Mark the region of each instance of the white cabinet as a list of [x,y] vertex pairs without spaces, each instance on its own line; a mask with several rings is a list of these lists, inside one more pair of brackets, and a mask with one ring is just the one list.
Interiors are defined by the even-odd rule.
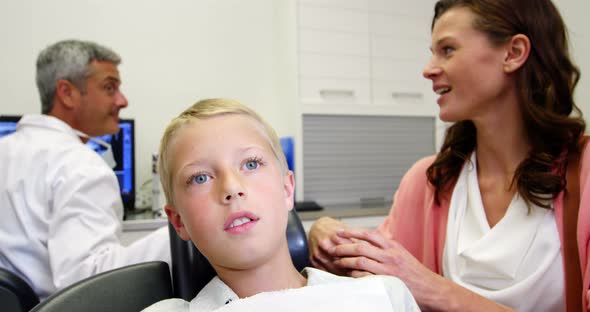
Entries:
[[298,7],[298,45],[299,67],[299,94],[301,103],[315,105],[329,104],[342,105],[361,105],[370,102],[370,41],[368,31],[368,13],[366,1],[306,1],[300,0]]
[[436,111],[436,106],[429,102],[426,93],[431,91],[429,82],[422,77],[422,69],[429,58],[430,30],[430,21],[435,0],[408,1],[394,0],[298,0],[298,26],[299,96],[302,107],[302,113],[404,115],[433,116]]

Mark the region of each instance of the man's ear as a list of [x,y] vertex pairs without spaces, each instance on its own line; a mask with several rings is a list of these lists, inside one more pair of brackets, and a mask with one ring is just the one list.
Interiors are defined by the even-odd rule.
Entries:
[[512,73],[521,68],[528,58],[530,53],[531,46],[529,38],[525,35],[521,34],[517,34],[512,37],[506,44],[506,53],[504,61],[504,73]]
[[67,80],[58,80],[56,84],[55,98],[57,102],[62,104],[66,109],[71,110],[75,109],[79,104],[80,92],[78,88],[74,84]]
[[190,238],[180,215],[172,205],[167,204],[163,207],[171,223],[174,227],[177,233],[182,239],[186,241],[190,240]]
[[287,174],[283,177],[283,185],[286,203],[289,211],[293,209],[294,205],[294,191],[295,187],[294,180],[294,175],[292,171],[288,170]]

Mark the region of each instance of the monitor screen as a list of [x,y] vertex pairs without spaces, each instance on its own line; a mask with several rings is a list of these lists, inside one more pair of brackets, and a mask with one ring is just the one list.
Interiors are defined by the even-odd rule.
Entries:
[[[117,134],[100,136],[98,138],[111,144],[114,158],[117,164],[115,168],[113,169],[117,177],[119,184],[122,201],[126,212],[134,209],[135,199],[135,182],[134,127],[134,119],[119,119],[120,130]],[[21,116],[0,116],[0,137],[2,137],[16,131],[16,125]],[[104,153],[105,149],[94,141],[90,140],[85,144],[100,154]]]
[[16,125],[21,116],[0,116],[0,137],[2,137],[16,131]]

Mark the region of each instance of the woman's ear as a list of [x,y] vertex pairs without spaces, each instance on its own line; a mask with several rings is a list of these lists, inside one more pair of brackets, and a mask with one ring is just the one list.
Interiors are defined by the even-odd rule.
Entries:
[[506,55],[504,61],[504,73],[512,73],[521,68],[528,58],[530,53],[531,46],[529,38],[525,35],[521,34],[517,34],[512,37],[506,44]]
[[190,240],[190,237],[183,223],[182,219],[180,215],[172,205],[167,204],[163,207],[171,223],[174,227],[177,233],[182,239],[186,241]]

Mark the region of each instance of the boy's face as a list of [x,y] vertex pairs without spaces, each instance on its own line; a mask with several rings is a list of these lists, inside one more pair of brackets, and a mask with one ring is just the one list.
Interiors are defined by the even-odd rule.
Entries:
[[266,137],[257,122],[247,116],[235,115],[223,115],[193,122],[179,130],[170,145],[172,183],[175,207],[167,205],[165,209],[172,223],[181,237],[186,240],[191,239],[208,259],[214,267],[219,266],[234,269],[247,269],[258,265],[274,256],[282,245],[286,243],[285,233],[288,216],[288,210],[292,209],[294,183],[292,172],[283,173]]

